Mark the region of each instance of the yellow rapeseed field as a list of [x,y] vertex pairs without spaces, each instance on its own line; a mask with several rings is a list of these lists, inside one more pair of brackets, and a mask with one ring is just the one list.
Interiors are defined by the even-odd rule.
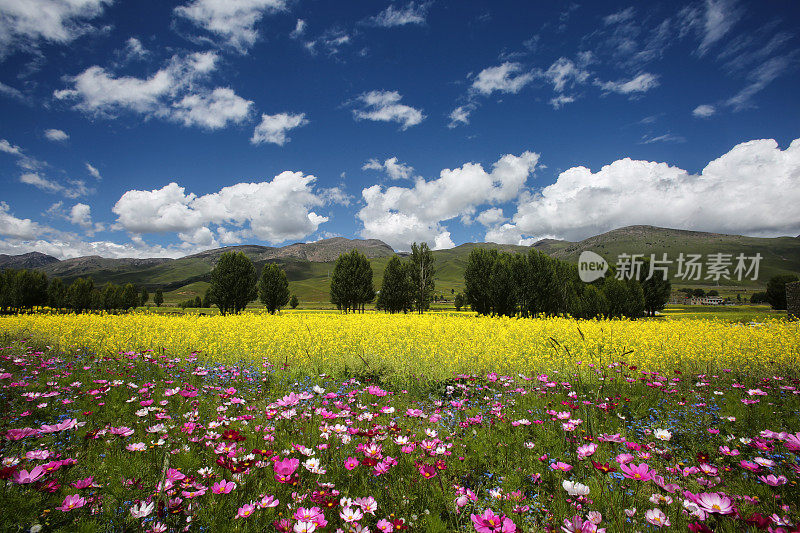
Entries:
[[121,315],[23,315],[0,318],[0,333],[14,338],[29,337],[34,342],[51,345],[65,350],[80,349],[96,353],[152,350],[180,357],[196,350],[200,362],[284,366],[299,373],[335,373],[344,369],[385,371],[396,377],[422,376],[439,379],[458,373],[490,372],[531,374],[575,368],[575,363],[602,365],[621,360],[651,371],[679,369],[712,373],[724,369],[765,371],[773,362],[785,369],[797,370],[800,359],[800,324],[775,320],[752,326],[718,321],[689,319],[581,321],[564,318],[535,319],[478,318],[466,313],[429,313],[424,315],[350,314],[297,312],[273,316],[251,312],[238,316],[160,316],[146,313]]

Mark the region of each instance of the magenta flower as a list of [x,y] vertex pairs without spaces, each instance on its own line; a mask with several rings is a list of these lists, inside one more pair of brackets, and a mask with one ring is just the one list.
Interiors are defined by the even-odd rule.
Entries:
[[770,474],[766,476],[759,476],[759,479],[763,482],[771,486],[775,487],[780,486],[785,484],[789,481],[785,476],[781,475],[777,476],[777,478],[774,474]]
[[235,518],[239,519],[240,518],[246,518],[250,516],[255,510],[256,506],[252,504],[245,504],[237,510],[237,514]]
[[279,500],[274,497],[275,496],[269,495],[264,495],[258,503],[258,506],[263,509],[275,507],[279,505]]
[[632,464],[630,466],[626,464],[621,464],[620,469],[624,476],[624,477],[641,481],[647,481],[652,479],[652,472],[646,463],[642,463],[638,465]]
[[510,519],[504,516],[495,514],[491,509],[487,508],[482,515],[471,514],[470,517],[477,533],[516,533],[516,526]]
[[56,509],[66,512],[85,506],[86,501],[84,498],[79,496],[78,494],[66,496],[60,507],[56,507]]
[[598,447],[597,443],[590,443],[585,445],[580,446],[577,450],[577,454],[579,459],[584,459],[594,454]]
[[553,463],[550,465],[551,469],[555,470],[559,470],[563,472],[568,472],[574,468],[570,465],[560,461]]
[[229,493],[236,488],[236,482],[229,482],[222,480],[212,485],[212,492],[215,494],[225,494]]
[[29,471],[21,470],[14,472],[13,477],[14,481],[19,484],[25,484],[32,483],[36,481],[45,475],[45,471],[41,466],[37,466]]
[[653,509],[646,511],[645,516],[646,520],[651,524],[658,526],[659,528],[664,527],[669,527],[671,523],[668,517],[659,509]]
[[359,465],[359,462],[357,458],[353,457],[348,457],[344,464],[345,468],[349,471],[352,470]]
[[290,482],[292,476],[299,466],[299,459],[295,458],[289,458],[276,462],[273,466],[276,480],[281,483],[286,483]]
[[723,494],[719,493],[701,493],[696,496],[695,503],[704,511],[708,513],[715,513],[723,515],[734,513],[734,508],[732,500]]

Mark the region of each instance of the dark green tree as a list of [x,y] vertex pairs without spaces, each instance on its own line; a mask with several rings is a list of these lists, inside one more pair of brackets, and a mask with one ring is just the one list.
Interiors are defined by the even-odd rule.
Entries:
[[465,303],[471,306],[472,310],[481,315],[489,315],[492,311],[492,301],[491,278],[495,262],[497,261],[498,253],[497,249],[473,248],[468,258],[464,276],[465,287],[464,291]]
[[640,271],[640,276],[639,281],[643,291],[645,312],[647,316],[655,316],[655,313],[664,309],[670,298],[672,288],[669,279],[662,272],[654,271],[651,276],[650,269],[650,264],[649,260],[645,260]]
[[515,281],[512,268],[513,259],[510,253],[500,253],[493,265],[489,280],[490,286],[491,305],[492,313],[501,316],[515,316],[517,307],[517,294]]
[[766,302],[770,304],[773,309],[778,310],[787,310],[786,291],[786,284],[793,282],[798,281],[798,276],[791,274],[783,274],[774,276],[768,281],[766,291]]
[[214,304],[210,287],[208,288],[207,288],[204,294],[202,302],[202,307],[207,308],[211,308]]
[[256,270],[251,260],[241,252],[226,252],[221,255],[217,264],[211,273],[211,297],[220,310],[221,315],[231,313],[238,314],[244,309],[248,303],[256,299],[257,295],[256,285],[257,281]]
[[139,305],[141,306],[145,306],[147,302],[148,302],[150,297],[148,292],[146,288],[142,288],[140,295],[140,301]]
[[61,278],[54,278],[50,283],[48,290],[48,305],[54,309],[61,309],[65,307],[66,301],[66,293],[67,289]]
[[290,300],[289,304],[293,310],[297,308],[299,304],[299,300],[296,294],[292,294]]
[[370,302],[377,296],[372,282],[373,274],[371,265],[366,257],[355,249],[340,255],[336,262],[331,276],[330,293],[331,302],[346,313],[352,311],[363,311],[365,304]]
[[75,313],[81,313],[92,308],[92,296],[94,289],[94,284],[92,278],[78,278],[72,282],[67,290],[67,294],[66,298],[67,304]]
[[608,303],[602,290],[592,284],[588,284],[584,289],[581,296],[582,312],[580,318],[584,318],[588,319],[606,316],[608,312]]
[[414,298],[414,305],[417,312],[421,314],[428,309],[432,300],[435,289],[434,275],[436,271],[434,266],[435,260],[431,251],[427,244],[423,242],[422,244],[412,243],[412,247],[410,259],[410,273],[411,283],[414,288],[413,292]]
[[121,305],[122,309],[134,309],[138,306],[139,302],[139,297],[138,292],[136,288],[132,283],[127,283],[122,290],[121,301]]
[[454,304],[456,311],[461,311],[461,308],[465,306],[465,299],[462,293],[458,293],[457,295],[456,293],[454,300]]
[[381,287],[376,304],[376,308],[390,313],[405,312],[412,308],[413,302],[413,287],[411,284],[410,269],[409,264],[404,264],[395,254],[388,262],[385,268]]
[[163,296],[163,292],[160,288],[156,290],[154,298],[154,302],[158,308],[159,307],[163,304],[164,299]]
[[263,268],[261,276],[258,283],[258,292],[259,298],[270,314],[273,314],[282,307],[288,304],[290,299],[289,284],[286,273],[277,263],[266,263]]
[[122,300],[122,288],[109,282],[103,286],[102,293],[102,308],[109,312],[115,309],[119,309],[123,307]]

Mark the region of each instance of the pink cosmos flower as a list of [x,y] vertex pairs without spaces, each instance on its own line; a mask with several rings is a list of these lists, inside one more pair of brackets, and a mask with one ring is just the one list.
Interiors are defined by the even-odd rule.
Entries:
[[327,522],[321,509],[317,506],[310,508],[299,507],[294,513],[293,518],[299,522],[313,523],[317,527],[322,528],[326,526]]
[[29,471],[23,470],[19,470],[13,473],[13,479],[16,483],[21,484],[25,484],[32,483],[38,480],[45,475],[45,471],[42,466],[37,466]]
[[281,483],[288,483],[300,464],[299,459],[295,458],[289,458],[276,462],[273,466],[276,480]]
[[146,517],[150,515],[153,511],[155,507],[155,502],[146,503],[141,501],[140,503],[131,507],[130,511],[132,516],[137,519]]
[[349,471],[354,469],[355,468],[359,465],[359,462],[357,458],[353,457],[348,457],[344,464],[345,468]]
[[620,469],[624,476],[624,477],[641,481],[647,481],[652,479],[652,472],[646,463],[642,463],[638,465],[631,464],[630,466],[626,464],[621,464]]
[[384,517],[376,523],[376,528],[383,533],[391,533],[394,531],[394,527],[392,523],[386,519]]
[[570,465],[566,463],[559,461],[555,462],[550,465],[551,469],[555,470],[559,470],[563,472],[568,472],[574,468]]
[[363,513],[360,508],[344,507],[339,514],[342,519],[347,523],[351,523],[356,522],[362,518],[363,518]]
[[579,459],[584,459],[594,454],[598,447],[597,443],[591,443],[578,447],[577,452]]
[[236,519],[249,517],[255,510],[256,506],[252,504],[245,504],[237,510]]
[[759,470],[760,468],[758,464],[748,461],[744,460],[740,460],[740,465],[744,468],[750,471],[755,472]]
[[258,506],[263,509],[275,507],[279,505],[279,500],[274,497],[275,496],[269,495],[264,495],[258,503]]
[[784,444],[787,449],[794,452],[800,451],[800,432],[796,433],[787,435],[786,439]]
[[212,492],[215,494],[225,494],[229,493],[236,488],[236,482],[229,482],[222,480],[212,485]]
[[71,482],[71,486],[77,489],[83,489],[87,488],[92,487],[94,481],[93,476],[89,477],[84,479],[78,480],[72,483]]
[[671,523],[668,517],[659,509],[653,509],[646,511],[645,516],[646,520],[651,524],[658,526],[659,528],[664,527],[669,527]]
[[56,507],[56,509],[66,512],[85,506],[86,501],[84,498],[79,496],[78,494],[66,496],[62,503],[61,507]]
[[780,486],[785,484],[789,481],[785,476],[781,475],[777,476],[777,478],[774,474],[770,474],[767,476],[759,476],[759,479],[763,482],[771,486],[775,487]]
[[702,510],[708,513],[715,513],[723,515],[734,513],[734,508],[732,500],[723,494],[719,493],[701,493],[696,496],[695,501],[700,508]]
[[68,419],[54,425],[42,425],[39,430],[42,433],[51,433],[58,432],[66,430],[73,429],[77,426],[77,419]]
[[516,527],[512,520],[504,516],[495,514],[491,509],[487,508],[481,515],[471,514],[470,517],[477,533],[516,533]]
[[35,436],[39,434],[39,430],[28,427],[26,428],[19,428],[9,429],[6,434],[6,437],[10,440],[14,441],[19,440],[23,438],[31,436]]

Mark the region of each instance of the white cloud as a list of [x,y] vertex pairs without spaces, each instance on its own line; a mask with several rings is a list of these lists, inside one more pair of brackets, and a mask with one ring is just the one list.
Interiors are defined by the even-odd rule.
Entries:
[[566,104],[571,103],[575,101],[575,97],[567,95],[559,95],[552,98],[548,101],[552,107],[557,110],[564,106]]
[[387,159],[382,163],[376,159],[371,159],[362,166],[362,170],[370,170],[385,171],[388,176],[394,180],[401,180],[411,178],[414,171],[413,167],[403,163],[399,162],[397,157],[392,157]]
[[[552,64],[543,74],[546,79],[551,82],[556,92],[561,92],[569,87],[586,82],[589,76],[589,72],[584,68],[585,64],[578,63],[578,64],[567,58],[561,57]],[[590,56],[584,56],[585,60]]]
[[279,113],[274,115],[262,114],[261,121],[256,127],[250,142],[253,144],[272,143],[282,146],[291,140],[286,134],[291,130],[303,126],[309,123],[304,113],[297,114],[283,113]]
[[35,46],[42,40],[63,45],[94,29],[87,21],[95,18],[102,14],[105,6],[111,4],[113,0],[1,0],[0,5],[0,58],[19,48]]
[[401,26],[409,24],[424,24],[425,22],[427,11],[430,5],[429,3],[416,4],[412,1],[403,8],[397,8],[393,5],[391,5],[369,20],[374,25],[387,28]]
[[231,88],[217,88],[209,93],[203,94],[190,94],[183,97],[180,101],[173,103],[172,119],[179,122],[188,127],[195,125],[210,130],[224,128],[230,123],[240,123],[248,117],[253,103],[235,94]]
[[694,109],[692,113],[694,117],[701,118],[707,118],[715,114],[716,110],[715,106],[711,105],[703,104],[704,105],[699,105]]
[[479,223],[487,227],[496,225],[507,220],[501,208],[490,208],[480,213],[476,218]]
[[86,161],[85,166],[87,170],[90,174],[93,177],[98,180],[102,180],[102,177],[98,169],[96,168],[88,162],[87,163]]
[[24,156],[20,147],[12,144],[8,140],[4,139],[0,139],[0,152],[2,152],[17,156],[24,157]]
[[294,39],[300,38],[305,33],[307,25],[306,21],[302,19],[297,19],[296,25],[294,30],[290,33],[290,37]]
[[629,7],[619,11],[607,16],[603,18],[604,25],[611,25],[629,21],[634,17],[635,11],[633,7]]
[[736,94],[725,102],[729,106],[733,107],[736,112],[747,108],[752,107],[751,99],[756,94],[765,88],[776,79],[782,75],[787,73],[793,68],[793,64],[797,55],[797,51],[783,56],[775,56],[764,62],[749,73],[748,78],[749,84]]
[[523,195],[511,222],[488,231],[486,240],[519,243],[527,236],[533,238],[549,235],[574,241],[622,226],[643,224],[715,232],[763,236],[796,235],[800,232],[800,210],[795,209],[800,199],[800,139],[795,139],[787,149],[781,150],[775,140],[754,140],[737,145],[727,153],[708,163],[699,176],[664,163],[626,159],[618,160],[594,172],[585,167],[573,167],[561,173],[555,183],[534,194]]
[[658,135],[659,136],[645,135],[643,137],[639,144],[651,144],[659,142],[668,142],[681,143],[686,142],[686,138],[676,135],[669,133]]
[[119,243],[107,241],[84,241],[75,234],[55,232],[54,237],[47,239],[34,237],[18,239],[12,238],[4,240],[0,238],[0,253],[15,255],[36,251],[62,259],[94,255],[112,258],[138,258],[167,257],[176,258],[184,256],[190,253],[202,251],[203,247],[198,247],[193,250],[188,250],[184,248],[155,246],[151,246],[141,241],[135,241],[131,243]]
[[[217,192],[201,196],[186,192],[184,188],[173,182],[159,189],[148,191],[133,190],[125,192],[112,210],[118,217],[118,226],[132,233],[151,233],[178,232],[183,240],[197,244],[208,234],[200,229],[214,223],[219,226],[228,225],[246,229],[248,233],[262,240],[277,243],[304,237],[316,231],[318,227],[329,219],[312,211],[313,207],[319,207],[332,200],[325,190],[315,190],[314,185],[316,178],[312,176],[305,176],[300,172],[286,171],[274,177],[272,181],[255,183],[240,183],[224,188]],[[244,233],[240,231],[235,235],[239,237]]]
[[0,94],[10,97],[22,100],[25,98],[21,91],[2,82],[0,82]]
[[72,88],[54,92],[57,99],[77,101],[73,107],[89,114],[112,117],[123,111],[135,112],[150,117],[164,118],[189,126],[198,126],[211,130],[225,127],[230,123],[241,123],[249,114],[252,103],[235,94],[232,89],[219,87],[212,90],[198,87],[197,83],[216,69],[218,57],[214,52],[199,52],[184,56],[173,56],[167,65],[147,78],[117,77],[98,66],[92,66],[76,76],[69,78]]
[[457,107],[449,114],[450,121],[447,127],[451,129],[461,125],[465,125],[469,124],[469,116],[475,108],[475,104],[468,104],[466,105]]
[[176,15],[186,18],[196,25],[222,38],[226,44],[244,54],[255,43],[258,37],[258,33],[255,27],[265,14],[283,10],[286,6],[286,0],[196,0],[175,8]]
[[77,203],[71,208],[69,218],[70,222],[85,228],[91,227],[92,223],[90,209],[89,205],[81,203]]
[[55,194],[60,194],[67,198],[77,198],[92,193],[92,189],[88,188],[83,180],[73,180],[69,181],[69,186],[66,186],[42,176],[37,172],[26,172],[21,175],[19,179],[21,183],[31,185],[36,187],[43,191]]
[[506,62],[498,66],[486,68],[479,73],[473,82],[472,89],[484,95],[489,95],[496,91],[507,93],[517,93],[526,85],[534,79],[534,75],[529,72],[517,73],[521,71],[522,67],[519,63],[511,62]]
[[442,170],[438,179],[427,181],[422,178],[417,178],[413,187],[394,187],[383,188],[377,184],[362,190],[362,196],[366,205],[356,214],[364,226],[360,233],[364,238],[377,238],[383,240],[396,249],[407,250],[412,242],[426,242],[430,245],[443,247],[448,243],[452,243],[449,232],[440,224],[444,221],[474,213],[479,206],[506,202],[517,197],[525,185],[527,178],[535,169],[540,156],[531,152],[525,152],[519,156],[508,154],[500,158],[493,166],[491,172],[486,172],[480,164],[468,163],[458,168]]
[[35,238],[42,233],[43,229],[40,225],[29,219],[21,219],[16,217],[11,214],[9,205],[6,202],[0,201],[0,235],[14,239],[31,239]]
[[339,53],[342,47],[351,43],[351,37],[343,30],[336,28],[331,28],[322,33],[318,38],[304,42],[304,47],[309,54],[316,55],[321,48],[330,56],[334,56]]
[[658,86],[659,84],[658,76],[650,73],[644,72],[627,81],[621,80],[617,81],[599,82],[596,83],[606,92],[615,92],[621,94],[643,93]]
[[62,130],[58,129],[48,129],[44,132],[46,139],[56,142],[61,142],[65,141],[70,137],[67,133]]
[[149,56],[149,52],[143,45],[139,39],[135,37],[130,37],[127,41],[123,52],[124,60],[127,61],[141,60]]
[[354,117],[358,120],[365,120],[389,122],[396,122],[402,125],[401,129],[405,130],[410,127],[419,124],[425,117],[421,110],[400,103],[402,96],[396,91],[381,91],[377,90],[364,93],[356,99],[361,105],[361,109],[353,109]]
[[740,10],[736,7],[734,0],[706,0],[701,42],[698,48],[698,52],[701,56],[707,52],[709,48],[725,36],[739,20],[742,14]]

